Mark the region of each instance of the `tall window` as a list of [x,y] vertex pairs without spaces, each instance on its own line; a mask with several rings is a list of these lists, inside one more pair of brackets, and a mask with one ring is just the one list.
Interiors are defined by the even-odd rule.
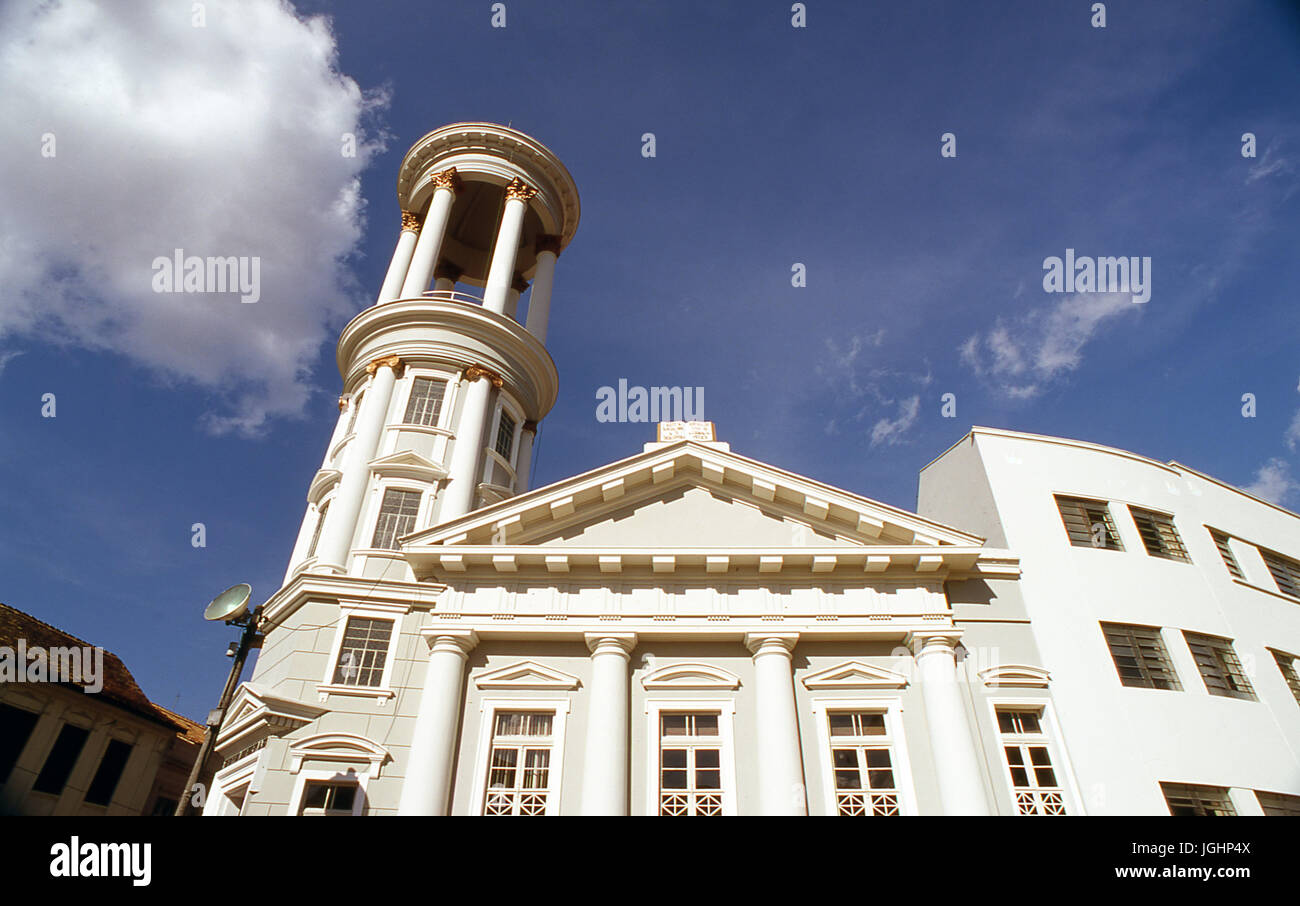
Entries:
[[554,712],[513,712],[497,711],[495,717],[483,814],[493,816],[540,816],[546,813],[550,792],[550,774]]
[[1106,502],[1057,495],[1055,499],[1071,544],[1075,546],[1101,548],[1122,551],[1123,547],[1117,532]]
[[1184,636],[1193,655],[1208,691],[1215,695],[1255,700],[1256,696],[1229,639],[1184,631]]
[[509,413],[503,410],[499,424],[494,448],[496,452],[506,460],[510,462],[513,452],[513,446],[516,424],[514,420]]
[[1229,573],[1237,578],[1244,578],[1244,575],[1231,548],[1228,535],[1213,529],[1209,529],[1212,538]]
[[33,786],[34,790],[45,793],[58,794],[62,792],[89,736],[89,731],[71,724],[64,724]]
[[359,412],[361,402],[363,397],[363,393],[359,393],[352,398],[348,425],[345,436],[353,433]]
[[892,748],[884,712],[855,711],[851,712],[831,712],[828,717],[832,764],[834,776],[837,814],[847,816],[899,816],[899,796],[893,762]]
[[38,721],[38,715],[23,709],[0,703],[0,785],[6,782],[24,747]]
[[309,559],[314,556],[320,539],[330,502],[326,501],[318,510],[316,523],[306,556]]
[[1047,736],[1042,729],[1042,709],[997,708],[996,713],[1003,751],[1012,781],[1013,794],[1019,815],[1057,816],[1066,814],[1063,790],[1052,763]]
[[1108,623],[1101,623],[1102,628],[1123,685],[1127,686],[1171,690],[1181,690],[1181,684],[1171,662],[1158,627]]
[[1300,598],[1300,563],[1269,550],[1260,549],[1262,557],[1280,591],[1292,597]]
[[1287,816],[1300,817],[1300,796],[1260,791],[1256,791],[1256,795],[1265,816]]
[[108,806],[111,801],[130,755],[132,748],[130,744],[117,740],[110,740],[85,797],[87,803]]
[[304,787],[303,801],[299,814],[310,816],[352,816],[358,790],[357,784],[349,782],[333,782],[307,781]]
[[404,418],[404,423],[428,426],[437,426],[446,388],[446,382],[429,378],[414,378]]
[[720,816],[723,812],[723,795],[721,773],[721,739],[719,733],[719,713],[664,713],[660,715],[659,814],[673,816],[697,815]]
[[1229,797],[1227,788],[1199,785],[1166,783],[1161,781],[1160,786],[1172,816],[1233,816],[1237,814]]
[[1175,527],[1171,516],[1130,506],[1129,509],[1149,555],[1169,559],[1190,562],[1187,552]]
[[397,549],[397,539],[413,531],[420,504],[421,492],[389,488],[385,490],[371,546],[376,549]]
[[394,624],[392,620],[349,617],[347,622],[333,679],[333,684],[370,687],[377,687],[381,685]]
[[[1297,671],[1295,657],[1280,651],[1270,650],[1290,690],[1298,703],[1300,703],[1300,675]],[[0,772],[4,769],[0,765]],[[4,774],[0,773],[1,780]]]

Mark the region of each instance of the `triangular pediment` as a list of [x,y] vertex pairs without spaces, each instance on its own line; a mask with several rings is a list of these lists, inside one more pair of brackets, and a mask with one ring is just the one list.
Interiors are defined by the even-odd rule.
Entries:
[[908,677],[903,674],[859,661],[847,661],[805,676],[802,681],[807,689],[892,688],[904,688],[908,683]]
[[327,712],[324,708],[281,696],[262,686],[247,682],[241,684],[226,711],[227,716],[218,735],[215,749],[223,756],[247,747],[265,737],[283,735],[309,723]]
[[435,546],[532,545],[617,548],[660,547],[774,548],[778,547],[889,546],[981,546],[983,539],[893,507],[753,460],[714,446],[685,441],[645,453],[509,499],[408,537],[402,547],[409,554]]
[[481,672],[472,677],[477,688],[484,689],[499,688],[522,689],[559,689],[570,690],[578,687],[580,681],[577,677],[554,668],[531,660],[526,660],[503,667]]
[[373,472],[380,475],[430,481],[436,481],[446,476],[447,471],[441,464],[435,463],[413,451],[404,450],[371,460],[369,466]]

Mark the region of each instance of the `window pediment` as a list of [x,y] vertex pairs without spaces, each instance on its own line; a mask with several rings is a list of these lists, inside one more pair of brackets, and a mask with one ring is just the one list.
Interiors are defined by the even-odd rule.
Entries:
[[1010,686],[1048,687],[1050,679],[1050,673],[1042,668],[1030,665],[1006,664],[991,667],[981,670],[978,674],[986,686],[995,687]]
[[378,777],[383,764],[391,758],[389,752],[382,746],[363,736],[347,733],[322,733],[296,740],[289,746],[290,772],[296,774],[301,770],[304,760],[349,761],[360,761],[369,762],[371,776]]
[[813,673],[803,678],[802,683],[809,689],[895,688],[900,689],[906,687],[909,681],[907,676],[898,672],[859,661],[848,661]]
[[710,664],[689,662],[666,665],[653,670],[642,679],[642,684],[645,689],[737,689],[741,683],[739,677],[728,671]]
[[534,661],[526,660],[500,668],[493,669],[476,674],[473,678],[476,687],[482,689],[560,689],[569,690],[577,688],[581,682],[577,677],[549,666]]

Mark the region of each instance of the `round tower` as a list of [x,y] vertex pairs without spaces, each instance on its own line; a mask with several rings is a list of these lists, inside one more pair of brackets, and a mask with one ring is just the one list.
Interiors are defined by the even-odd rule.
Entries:
[[[310,485],[307,510],[286,578],[304,570],[400,580],[414,578],[397,548],[399,538],[528,489],[532,445],[539,423],[555,403],[559,377],[545,346],[555,262],[578,228],[579,198],[572,177],[554,154],[531,137],[501,125],[461,122],[430,132],[413,145],[403,159],[396,187],[402,210],[400,235],[376,303],[356,316],[342,331],[336,355],[343,382],[339,420],[320,469]],[[526,317],[520,318],[521,298],[526,290]]]

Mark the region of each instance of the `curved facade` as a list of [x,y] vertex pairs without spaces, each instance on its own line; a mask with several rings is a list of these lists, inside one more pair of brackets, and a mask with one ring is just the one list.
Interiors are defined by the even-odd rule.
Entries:
[[1036,642],[1052,678],[1053,695],[1087,809],[1092,814],[1165,814],[1208,809],[1254,815],[1300,794],[1300,694],[1291,660],[1300,653],[1300,601],[1287,564],[1300,560],[1300,517],[1186,467],[1090,443],[978,427],[921,472],[918,511],[978,533],[1016,553],[1022,565],[1021,589]]

